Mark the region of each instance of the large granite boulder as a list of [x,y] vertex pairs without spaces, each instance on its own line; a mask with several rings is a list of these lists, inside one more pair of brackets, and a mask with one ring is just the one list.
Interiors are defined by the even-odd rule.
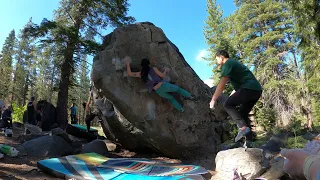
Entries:
[[[42,113],[41,119],[42,123],[41,127],[43,131],[48,131],[58,126],[55,124],[57,123],[56,116],[56,108],[50,103],[45,100],[41,100],[37,102],[37,109],[41,111]],[[23,116],[23,122],[24,124],[28,122],[28,114],[27,110],[25,110]],[[36,118],[36,114],[34,114],[34,118]]]
[[41,119],[42,123],[41,127],[43,131],[48,131],[52,129],[54,125],[55,124],[57,123],[56,112],[56,108],[50,103],[45,100],[40,100],[42,101],[38,101],[37,105],[37,109],[41,110],[42,114],[42,115]]
[[[227,115],[223,110],[222,105],[222,97],[216,104],[216,110],[212,111],[209,108],[209,103],[212,95],[212,91],[197,75],[184,58],[177,47],[167,38],[162,30],[151,23],[138,23],[118,28],[104,38],[103,49],[93,60],[92,78],[95,86],[109,101],[113,106],[116,115],[106,119],[107,122],[117,139],[124,147],[133,149],[138,148],[150,148],[171,157],[179,157],[208,159],[208,157],[213,157],[217,152],[217,147],[221,142],[220,138],[221,134],[217,133],[222,127],[219,122],[226,119]],[[148,58],[153,66],[161,70],[165,67],[171,68],[166,79],[185,89],[197,97],[196,101],[183,101],[185,113],[175,110],[167,100],[160,97],[154,92],[150,93],[146,90],[145,84],[138,78],[128,77],[123,59],[128,55],[132,60],[131,66],[133,71],[140,71],[140,63],[143,58]],[[214,161],[210,164],[214,167]],[[172,94],[177,98],[177,94]]]

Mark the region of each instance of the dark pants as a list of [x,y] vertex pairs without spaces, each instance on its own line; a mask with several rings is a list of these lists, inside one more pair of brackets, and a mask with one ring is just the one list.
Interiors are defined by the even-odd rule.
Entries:
[[4,119],[3,120],[5,129],[6,128],[12,128],[12,118],[6,118]]
[[[262,91],[250,90],[251,89],[240,88],[231,96],[227,99],[224,105],[224,108],[231,117],[236,123],[239,129],[240,127],[246,126],[252,129],[250,121],[248,116],[253,107],[259,99],[261,97]],[[247,140],[252,140],[253,136],[252,131],[251,132],[247,134]],[[240,106],[240,108],[236,107]]]
[[28,112],[28,123],[34,125],[36,125],[36,114],[31,113],[30,115]]
[[71,115],[71,124],[77,124],[77,119],[76,115],[71,114],[70,117]]
[[93,119],[98,115],[91,113],[87,115],[86,114],[85,120],[87,127],[87,131],[89,132],[90,131],[91,121],[93,121]]

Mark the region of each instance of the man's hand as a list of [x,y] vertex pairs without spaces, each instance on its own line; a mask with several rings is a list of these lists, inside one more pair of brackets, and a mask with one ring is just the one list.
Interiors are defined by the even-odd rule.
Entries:
[[215,102],[216,101],[212,99],[209,105],[210,105],[210,109],[214,109]]
[[310,153],[302,149],[284,149],[282,150],[281,151],[281,157],[282,155],[285,159],[283,170],[291,177],[289,178],[298,179],[304,179],[303,168],[305,159],[310,155]]
[[320,155],[320,142],[316,140],[312,141],[308,141],[304,148],[304,150],[312,155]]

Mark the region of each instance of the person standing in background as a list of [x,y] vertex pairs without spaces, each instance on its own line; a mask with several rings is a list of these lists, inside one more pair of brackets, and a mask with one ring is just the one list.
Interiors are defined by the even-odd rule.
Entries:
[[4,107],[4,103],[2,99],[0,99],[0,119],[2,116],[2,112]]
[[77,124],[77,116],[76,118],[77,114],[77,110],[76,105],[74,102],[73,104],[70,108],[71,114],[70,113],[71,119],[71,124]]
[[31,97],[29,103],[28,101],[27,107],[28,121],[27,121],[29,124],[36,125],[36,114],[37,110],[36,106],[35,97]]

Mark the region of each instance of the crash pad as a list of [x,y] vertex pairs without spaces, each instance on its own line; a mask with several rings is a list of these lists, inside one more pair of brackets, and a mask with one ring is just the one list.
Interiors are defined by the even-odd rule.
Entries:
[[[189,165],[181,165],[170,163],[159,163],[161,162],[146,159],[114,158],[108,158],[95,153],[88,153],[84,154],[73,155],[57,158],[53,158],[39,161],[37,165],[39,169],[47,173],[55,176],[59,178],[70,179],[99,179],[106,180],[110,179],[117,180],[130,180],[134,179],[149,180],[201,180],[205,179],[199,174],[204,174],[208,173],[205,169],[199,166]],[[166,168],[161,169],[162,165]]]
[[156,161],[152,160],[145,159],[117,158],[110,158],[109,160],[103,163],[98,167],[102,167],[109,168],[124,172],[126,173],[135,174],[154,176],[164,176],[183,175],[206,174],[207,170],[200,166],[190,165],[185,165],[170,163]]
[[98,133],[98,131],[96,129],[90,128],[90,132],[87,132],[86,128],[87,127],[82,125],[76,124],[68,124],[66,130],[67,133],[69,134],[77,137],[86,139],[88,141],[92,141],[96,139],[97,139]]
[[[72,126],[79,129],[79,130],[86,131],[87,131],[87,127],[83,125],[77,124],[69,124]],[[93,128],[90,128],[90,132],[97,132],[99,131]]]

